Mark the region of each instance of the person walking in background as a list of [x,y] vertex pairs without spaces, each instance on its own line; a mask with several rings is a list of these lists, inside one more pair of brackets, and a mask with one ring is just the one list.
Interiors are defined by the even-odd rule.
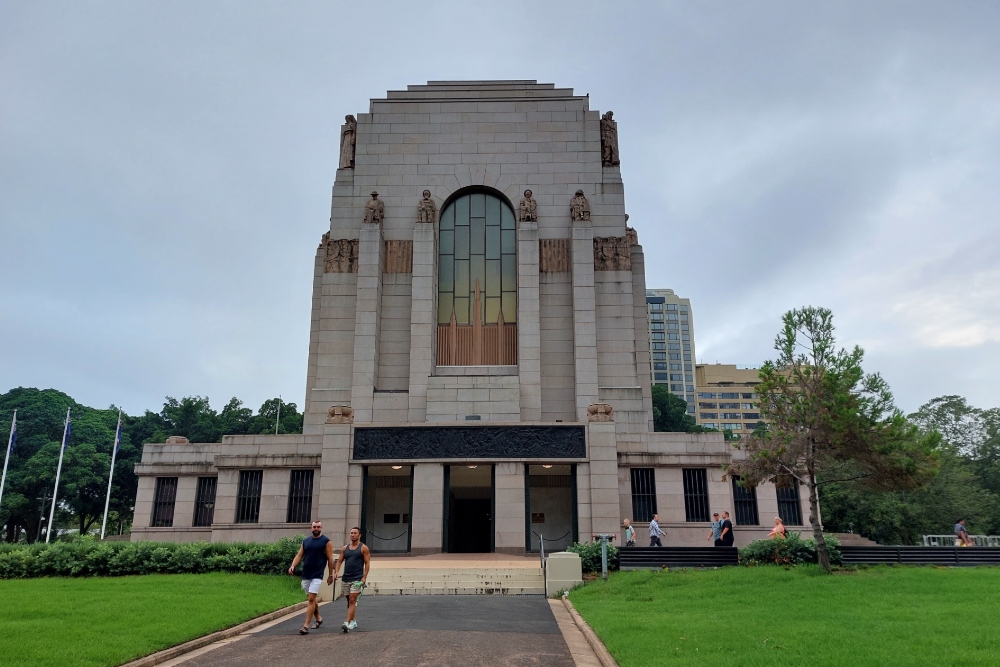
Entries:
[[658,515],[654,514],[649,524],[650,547],[656,546],[663,547],[660,537],[666,534],[658,525]]
[[965,526],[965,518],[958,520],[954,527],[955,537],[956,535],[955,546],[974,546],[974,543],[969,536]]
[[327,578],[327,584],[332,584],[334,580],[335,569],[333,557],[333,548],[331,540],[322,533],[322,524],[318,520],[311,523],[311,536],[305,538],[288,571],[289,575],[293,575],[297,564],[302,563],[301,580],[303,591],[307,593],[307,606],[305,622],[298,634],[304,635],[309,633],[311,620],[315,619],[312,629],[318,628],[324,623],[319,613],[318,594],[321,586],[324,569],[329,565],[329,574]]
[[733,525],[730,519],[729,511],[724,511],[722,514],[722,529],[720,534],[720,538],[722,542],[722,546],[730,547],[733,546],[735,539],[733,532]]
[[631,525],[630,519],[624,519],[623,523],[625,528],[624,533],[624,538],[625,546],[630,547],[635,547],[635,529]]
[[721,538],[722,524],[719,513],[717,512],[712,514],[713,520],[711,526],[711,530],[706,540],[714,540],[714,547],[722,546]]
[[787,531],[780,517],[775,517],[774,522],[774,526],[771,530],[768,536],[768,539],[785,539],[787,536]]

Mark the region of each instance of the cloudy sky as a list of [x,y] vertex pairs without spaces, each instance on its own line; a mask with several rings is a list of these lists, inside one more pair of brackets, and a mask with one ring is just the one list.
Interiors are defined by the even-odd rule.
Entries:
[[16,386],[55,387],[92,406],[122,405],[130,413],[159,408],[165,396],[208,395],[217,408],[236,395],[253,407],[275,395],[303,404],[313,255],[327,221],[342,117],[367,110],[369,99],[414,83],[445,79],[536,79],[590,94],[591,108],[616,112],[628,209],[647,255],[647,286],[669,288],[692,299],[699,361],[755,365],[770,356],[781,313],[808,304],[833,308],[841,341],[867,349],[867,368],[886,375],[905,411],[937,395],[959,393],[981,407],[1000,406],[1000,5],[994,2],[572,2],[7,2],[0,5],[0,392]]

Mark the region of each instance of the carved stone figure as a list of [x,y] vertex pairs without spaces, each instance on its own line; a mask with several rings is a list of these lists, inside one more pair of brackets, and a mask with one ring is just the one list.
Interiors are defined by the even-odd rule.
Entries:
[[323,240],[321,245],[324,249],[324,273],[354,273],[358,272],[359,248],[359,239],[330,239],[328,233],[323,235]]
[[417,222],[432,223],[437,222],[437,210],[435,202],[431,198],[431,192],[425,189],[422,194],[422,198],[418,204],[418,211]]
[[589,203],[582,189],[576,191],[575,195],[570,202],[571,210],[571,217],[573,221],[589,221],[591,218],[591,213]]
[[634,228],[628,227],[626,229],[626,238],[630,246],[634,245],[638,245],[638,241],[637,232]]
[[384,240],[383,263],[384,265],[383,272],[387,274],[404,273],[412,273],[412,264],[413,244],[413,240]]
[[613,408],[610,404],[602,403],[597,403],[593,404],[590,404],[587,409],[588,415],[588,421],[593,422],[610,422],[614,421],[613,414]]
[[567,272],[571,270],[570,264],[571,254],[571,239],[539,239],[539,271],[542,273],[548,273]]
[[594,255],[594,271],[616,271],[620,270],[631,271],[631,247],[628,236],[622,237],[595,237],[593,241]]
[[353,423],[353,410],[350,406],[334,405],[329,408],[328,413],[328,418],[326,421],[327,424],[346,424]]
[[372,199],[367,202],[365,208],[364,223],[381,224],[384,218],[384,202],[378,199],[378,194],[376,190],[371,193]]
[[345,118],[345,125],[342,131],[341,139],[339,168],[354,168],[355,164],[355,155],[356,139],[357,121],[353,115],[347,115]]
[[519,221],[533,221],[537,222],[537,201],[533,199],[533,192],[529,189],[524,191],[524,197],[520,200],[519,209]]
[[613,112],[609,111],[602,116],[600,123],[601,133],[602,161],[602,165],[606,167],[612,166],[616,166],[620,164],[619,156],[618,141],[617,124],[613,119]]

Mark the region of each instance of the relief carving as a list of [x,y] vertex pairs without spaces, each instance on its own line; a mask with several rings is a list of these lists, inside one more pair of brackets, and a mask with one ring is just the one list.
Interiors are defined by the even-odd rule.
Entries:
[[614,421],[613,414],[613,409],[610,404],[602,403],[590,404],[587,409],[588,415],[588,421],[593,422],[610,422]]
[[639,244],[637,234],[637,232],[634,228],[628,227],[626,229],[626,238],[630,246]]
[[384,267],[383,272],[387,274],[404,273],[412,273],[412,264],[413,244],[412,240],[388,240],[384,242]]
[[372,224],[381,224],[384,218],[384,202],[378,199],[378,194],[376,190],[371,193],[372,200],[367,201],[365,207],[364,222]]
[[569,272],[571,269],[571,239],[539,239],[539,269],[541,273]]
[[594,271],[606,271],[631,270],[631,245],[627,236],[621,237],[595,237],[593,241],[594,255]]
[[422,198],[418,204],[417,222],[432,223],[437,222],[437,208],[435,203],[431,198],[431,192],[425,189],[422,194]]
[[613,119],[613,111],[608,111],[602,117],[600,122],[602,155],[602,166],[607,167],[620,165],[619,157],[617,123]]
[[356,133],[357,127],[357,121],[353,115],[347,115],[345,118],[345,124],[342,130],[341,139],[339,168],[354,168],[355,164]]
[[331,239],[328,232],[323,237],[321,245],[324,249],[324,273],[358,273],[359,239]]
[[544,459],[581,458],[586,456],[585,432],[583,426],[507,426],[503,427],[360,427],[355,430],[353,458],[361,460],[386,459],[396,460],[453,458],[462,459],[487,458],[540,458]]
[[327,424],[348,424],[353,423],[354,417],[354,411],[350,406],[338,405],[333,405],[328,410],[328,418],[326,421]]
[[533,192],[529,189],[524,191],[524,197],[520,200],[519,209],[519,222],[532,221],[537,222],[537,201],[533,199]]
[[582,189],[576,191],[575,195],[570,202],[571,212],[571,217],[573,221],[589,221],[591,217],[590,205]]

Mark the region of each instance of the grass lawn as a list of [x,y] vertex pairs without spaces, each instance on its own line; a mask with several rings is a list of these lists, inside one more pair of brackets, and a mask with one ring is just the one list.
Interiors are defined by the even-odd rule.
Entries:
[[236,624],[260,615],[303,600],[298,578],[264,575],[209,573],[135,576],[112,578],[52,578],[0,581],[0,665],[26,667],[55,665],[66,666],[107,666],[116,665]]
[[607,582],[597,581],[570,592],[570,598],[622,667],[653,665],[815,666],[824,665],[876,666],[897,665],[1000,665],[1000,634],[996,626],[1000,613],[1000,568],[881,567],[824,576],[815,565],[788,570],[778,567],[730,568],[702,571],[631,571],[614,574]]

